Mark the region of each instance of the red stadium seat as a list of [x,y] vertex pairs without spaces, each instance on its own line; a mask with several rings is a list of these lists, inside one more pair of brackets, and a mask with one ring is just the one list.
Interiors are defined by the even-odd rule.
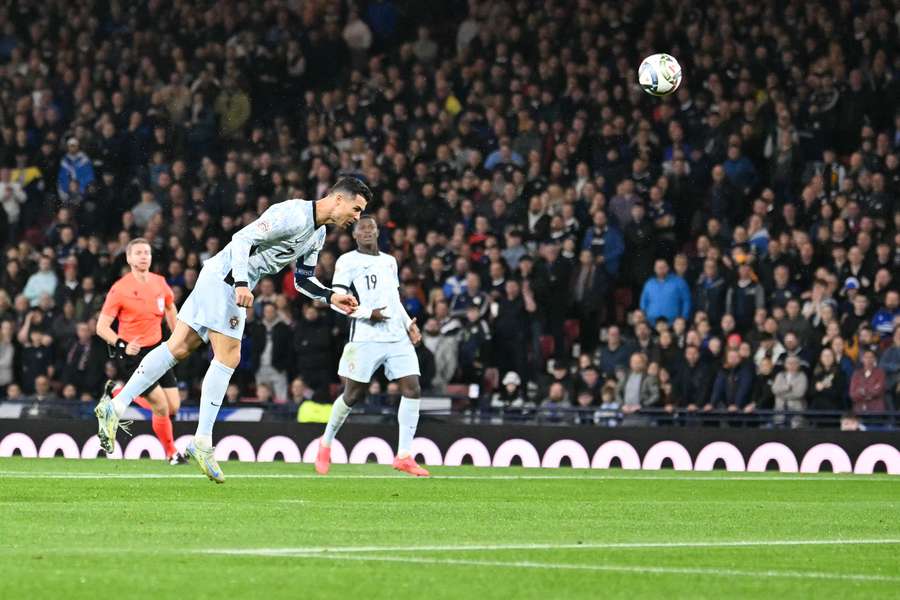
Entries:
[[448,384],[446,387],[446,394],[453,398],[462,398],[467,399],[469,392],[469,384]]
[[489,394],[499,387],[500,376],[497,368],[489,368],[485,370],[483,381],[483,393]]
[[545,362],[554,354],[555,350],[555,341],[553,337],[548,335],[542,335],[539,340],[542,356],[542,360]]

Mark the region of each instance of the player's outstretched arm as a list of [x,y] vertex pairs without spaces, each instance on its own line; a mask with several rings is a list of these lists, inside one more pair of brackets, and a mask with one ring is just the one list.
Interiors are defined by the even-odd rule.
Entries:
[[321,300],[336,308],[338,311],[347,314],[354,312],[358,307],[358,302],[354,296],[347,294],[337,293],[333,290],[323,285],[314,275],[314,266],[298,265],[294,275],[295,289],[309,298],[316,300]]

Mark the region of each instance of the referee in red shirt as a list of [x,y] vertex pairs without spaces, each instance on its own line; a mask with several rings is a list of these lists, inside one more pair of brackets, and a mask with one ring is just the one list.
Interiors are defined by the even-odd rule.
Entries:
[[[131,373],[136,369],[144,356],[162,341],[161,321],[164,316],[170,330],[174,330],[177,312],[174,303],[173,293],[163,277],[149,271],[152,260],[152,251],[149,242],[142,238],[136,238],[126,246],[126,258],[132,272],[123,276],[111,287],[103,305],[96,329],[97,334],[115,349],[115,353],[120,365],[119,373]],[[175,415],[180,407],[180,399],[174,374],[170,370],[142,394],[147,400],[145,408],[152,410],[152,428],[164,448],[167,460],[172,464],[185,463],[186,459],[175,449],[173,431],[170,415]],[[118,318],[118,331],[112,330],[112,322]]]

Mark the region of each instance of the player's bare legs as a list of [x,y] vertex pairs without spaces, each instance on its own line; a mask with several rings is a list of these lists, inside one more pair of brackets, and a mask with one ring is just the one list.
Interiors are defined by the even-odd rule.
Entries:
[[232,375],[240,360],[240,340],[214,331],[210,331],[209,338],[214,355],[203,381],[202,386],[200,411],[197,429],[194,439],[185,451],[196,460],[201,469],[208,478],[217,483],[224,483],[224,475],[215,458],[212,443],[212,434],[214,423]]
[[331,445],[338,431],[346,420],[354,405],[366,397],[368,384],[360,382],[347,378],[342,378],[344,382],[344,391],[334,402],[329,420],[319,446],[315,466],[317,472],[322,475],[327,474],[330,468],[331,460]]
[[398,452],[393,464],[394,469],[416,476],[425,477],[429,476],[429,472],[417,464],[413,458],[411,448],[418,424],[421,393],[419,375],[410,375],[397,380],[401,390],[401,402],[398,408],[398,421],[399,431]]

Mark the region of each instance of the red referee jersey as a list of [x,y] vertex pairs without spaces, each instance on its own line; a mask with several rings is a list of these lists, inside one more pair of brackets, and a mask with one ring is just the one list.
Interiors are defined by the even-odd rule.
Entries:
[[118,280],[108,292],[101,313],[118,320],[118,336],[127,342],[134,342],[145,348],[156,344],[162,339],[161,321],[167,307],[172,305],[174,300],[173,292],[162,276],[152,273],[147,273],[147,282],[140,281],[131,272]]

